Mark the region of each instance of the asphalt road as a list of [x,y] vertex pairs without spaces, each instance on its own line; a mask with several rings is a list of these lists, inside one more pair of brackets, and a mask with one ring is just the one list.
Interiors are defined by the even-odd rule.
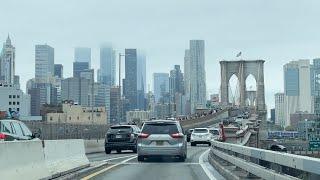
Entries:
[[210,148],[206,145],[199,145],[195,147],[188,146],[188,156],[185,162],[178,162],[178,160],[170,158],[158,158],[148,159],[143,162],[138,162],[135,154],[129,151],[119,154],[114,153],[107,155],[104,153],[91,154],[87,156],[91,162],[95,162],[108,161],[108,166],[105,168],[94,173],[85,175],[83,178],[85,179],[102,180],[106,179],[125,180],[192,180],[196,180],[225,179],[216,171],[212,167],[207,161],[208,149]]

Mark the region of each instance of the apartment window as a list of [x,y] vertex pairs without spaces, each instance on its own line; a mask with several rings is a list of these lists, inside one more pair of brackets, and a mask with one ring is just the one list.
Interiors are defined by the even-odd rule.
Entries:
[[77,120],[79,120],[79,116],[78,115]]
[[71,120],[71,117],[69,117],[69,120]]
[[17,98],[20,98],[20,95],[17,95]]
[[18,113],[20,110],[20,108],[17,108]]
[[50,118],[51,122],[53,119],[51,116]]
[[9,105],[13,104],[11,103],[13,102],[9,101]]
[[9,98],[12,98],[12,95],[9,95]]
[[16,95],[13,95],[13,98],[16,98]]
[[9,108],[9,112],[13,111],[12,110],[12,108]]
[[17,105],[20,105],[20,102],[17,102]]
[[16,102],[13,102],[13,105],[16,105]]

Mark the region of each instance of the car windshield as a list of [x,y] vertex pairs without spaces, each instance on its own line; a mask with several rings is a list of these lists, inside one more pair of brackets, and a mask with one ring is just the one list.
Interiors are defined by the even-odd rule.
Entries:
[[174,134],[179,132],[176,124],[159,123],[149,124],[150,123],[143,125],[142,133],[149,134]]
[[129,126],[113,126],[115,127],[110,127],[109,131],[107,131],[111,133],[118,132],[132,132],[132,128]]
[[208,129],[194,129],[193,133],[208,133]]

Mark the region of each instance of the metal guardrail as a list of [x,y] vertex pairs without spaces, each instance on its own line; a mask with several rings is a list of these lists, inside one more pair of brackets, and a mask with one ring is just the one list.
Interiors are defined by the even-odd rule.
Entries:
[[[300,178],[307,179],[313,179],[309,177],[313,177],[320,178],[320,159],[303,156],[296,155],[285,153],[261,149],[234,144],[213,141],[211,151],[215,156],[221,158],[226,161],[246,171],[264,179],[296,179],[297,172],[303,172],[299,174]],[[271,168],[273,167],[279,167],[277,168]]]

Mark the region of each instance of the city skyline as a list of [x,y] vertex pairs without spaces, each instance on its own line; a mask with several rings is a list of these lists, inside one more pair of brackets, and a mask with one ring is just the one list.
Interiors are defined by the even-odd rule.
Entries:
[[[202,39],[206,41],[206,74],[208,95],[219,92],[220,81],[218,61],[225,59],[236,59],[235,56],[238,52],[242,51],[242,59],[266,59],[265,83],[268,109],[273,106],[273,97],[274,93],[283,91],[283,78],[277,78],[283,76],[282,66],[290,60],[307,59],[312,59],[320,56],[318,50],[320,39],[315,23],[319,14],[317,8],[320,2],[312,1],[301,3],[294,3],[287,1],[270,1],[262,3],[249,1],[235,2],[206,1],[196,2],[185,2],[181,4],[175,1],[173,6],[168,6],[169,1],[154,4],[147,1],[138,1],[142,3],[126,2],[130,8],[119,8],[121,1],[92,3],[88,1],[77,2],[76,9],[74,1],[65,2],[63,7],[56,8],[60,3],[43,3],[39,1],[21,2],[21,6],[16,6],[16,1],[3,2],[0,11],[13,18],[3,19],[1,26],[0,39],[3,43],[10,32],[12,43],[16,48],[16,74],[20,76],[23,90],[27,80],[33,77],[34,45],[46,43],[55,48],[55,63],[64,65],[65,77],[72,77],[72,69],[74,47],[90,47],[92,51],[92,62],[94,70],[99,68],[99,46],[104,42],[113,42],[118,51],[127,48],[144,49],[148,58],[147,67],[147,84],[151,84],[152,72],[169,72],[173,64],[180,64],[183,70],[183,63],[184,49],[188,48],[188,40],[193,39]],[[48,5],[60,12],[45,11]],[[29,12],[29,9],[34,9],[35,3],[38,10],[37,13]],[[133,19],[138,19],[136,26],[129,22]],[[68,16],[70,8],[74,8],[72,16]],[[82,14],[83,9],[88,10],[91,14]],[[44,13],[47,17],[39,17],[38,13]],[[23,18],[19,17],[20,12],[26,14]],[[5,26],[14,23],[20,26]],[[85,22],[89,26],[82,26]],[[25,31],[20,31],[23,26]],[[47,22],[48,17],[51,21]]]

